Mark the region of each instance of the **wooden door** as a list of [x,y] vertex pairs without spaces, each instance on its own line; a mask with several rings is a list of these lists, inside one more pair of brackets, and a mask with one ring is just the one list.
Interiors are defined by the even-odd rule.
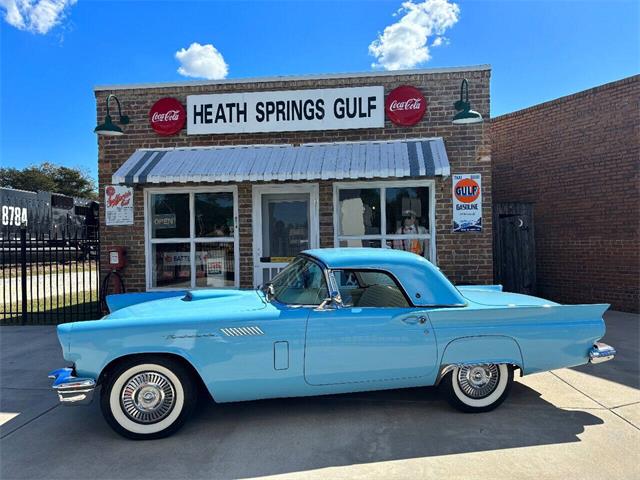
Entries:
[[529,294],[536,294],[536,265],[533,214],[533,204],[527,203],[498,203],[493,206],[494,224],[494,276],[496,282],[502,284],[505,291]]

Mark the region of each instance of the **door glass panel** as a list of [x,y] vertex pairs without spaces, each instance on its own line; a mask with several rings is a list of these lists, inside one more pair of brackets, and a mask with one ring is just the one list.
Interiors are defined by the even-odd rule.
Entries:
[[189,193],[179,194],[151,194],[151,206],[152,238],[189,238],[190,234]]
[[339,192],[339,235],[371,235],[380,234],[380,189],[341,189]]
[[271,257],[272,262],[287,262],[301,251],[310,248],[309,214],[310,194],[262,194],[262,257]]
[[220,192],[218,193],[195,193],[195,237],[233,237],[233,193],[229,192]]
[[213,288],[230,287],[234,286],[235,282],[234,264],[234,244],[231,241],[222,243],[196,243],[196,287],[209,287]]
[[166,244],[152,244],[152,251],[153,262],[152,267],[152,287],[191,288],[190,244],[186,243]]

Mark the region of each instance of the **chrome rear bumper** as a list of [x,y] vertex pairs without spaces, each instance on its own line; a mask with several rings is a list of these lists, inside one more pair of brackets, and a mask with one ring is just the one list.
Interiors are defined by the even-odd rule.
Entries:
[[589,362],[594,364],[599,363],[605,362],[613,359],[616,354],[616,350],[612,347],[606,344],[600,342],[596,342],[590,350],[589,353]]
[[57,393],[60,403],[67,405],[86,405],[91,403],[96,385],[95,379],[87,378],[78,378],[73,375],[73,369],[69,368],[61,368],[50,373],[48,377],[54,380],[52,387]]

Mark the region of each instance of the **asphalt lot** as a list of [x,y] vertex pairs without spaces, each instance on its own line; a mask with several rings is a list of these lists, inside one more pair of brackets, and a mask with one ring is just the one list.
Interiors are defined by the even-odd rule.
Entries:
[[49,388],[48,371],[64,365],[53,327],[0,327],[0,478],[122,479],[135,478],[243,478],[279,475],[291,478],[405,478],[580,479],[598,477],[621,479],[640,479],[640,315],[609,312],[606,316],[608,329],[605,341],[619,349],[615,361],[529,376],[517,381],[508,400],[497,411],[475,415],[456,413],[430,388],[323,397],[224,404],[202,402],[192,420],[175,436],[158,441],[132,442],[119,437],[104,423],[96,401],[88,407],[61,407]]

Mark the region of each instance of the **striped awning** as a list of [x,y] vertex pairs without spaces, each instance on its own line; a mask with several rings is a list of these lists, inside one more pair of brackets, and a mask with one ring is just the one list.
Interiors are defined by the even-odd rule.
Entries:
[[320,144],[220,147],[160,149],[138,149],[112,176],[113,184],[134,184],[157,183],[268,181],[405,177],[415,177],[450,176],[450,168],[442,137],[428,139]]

